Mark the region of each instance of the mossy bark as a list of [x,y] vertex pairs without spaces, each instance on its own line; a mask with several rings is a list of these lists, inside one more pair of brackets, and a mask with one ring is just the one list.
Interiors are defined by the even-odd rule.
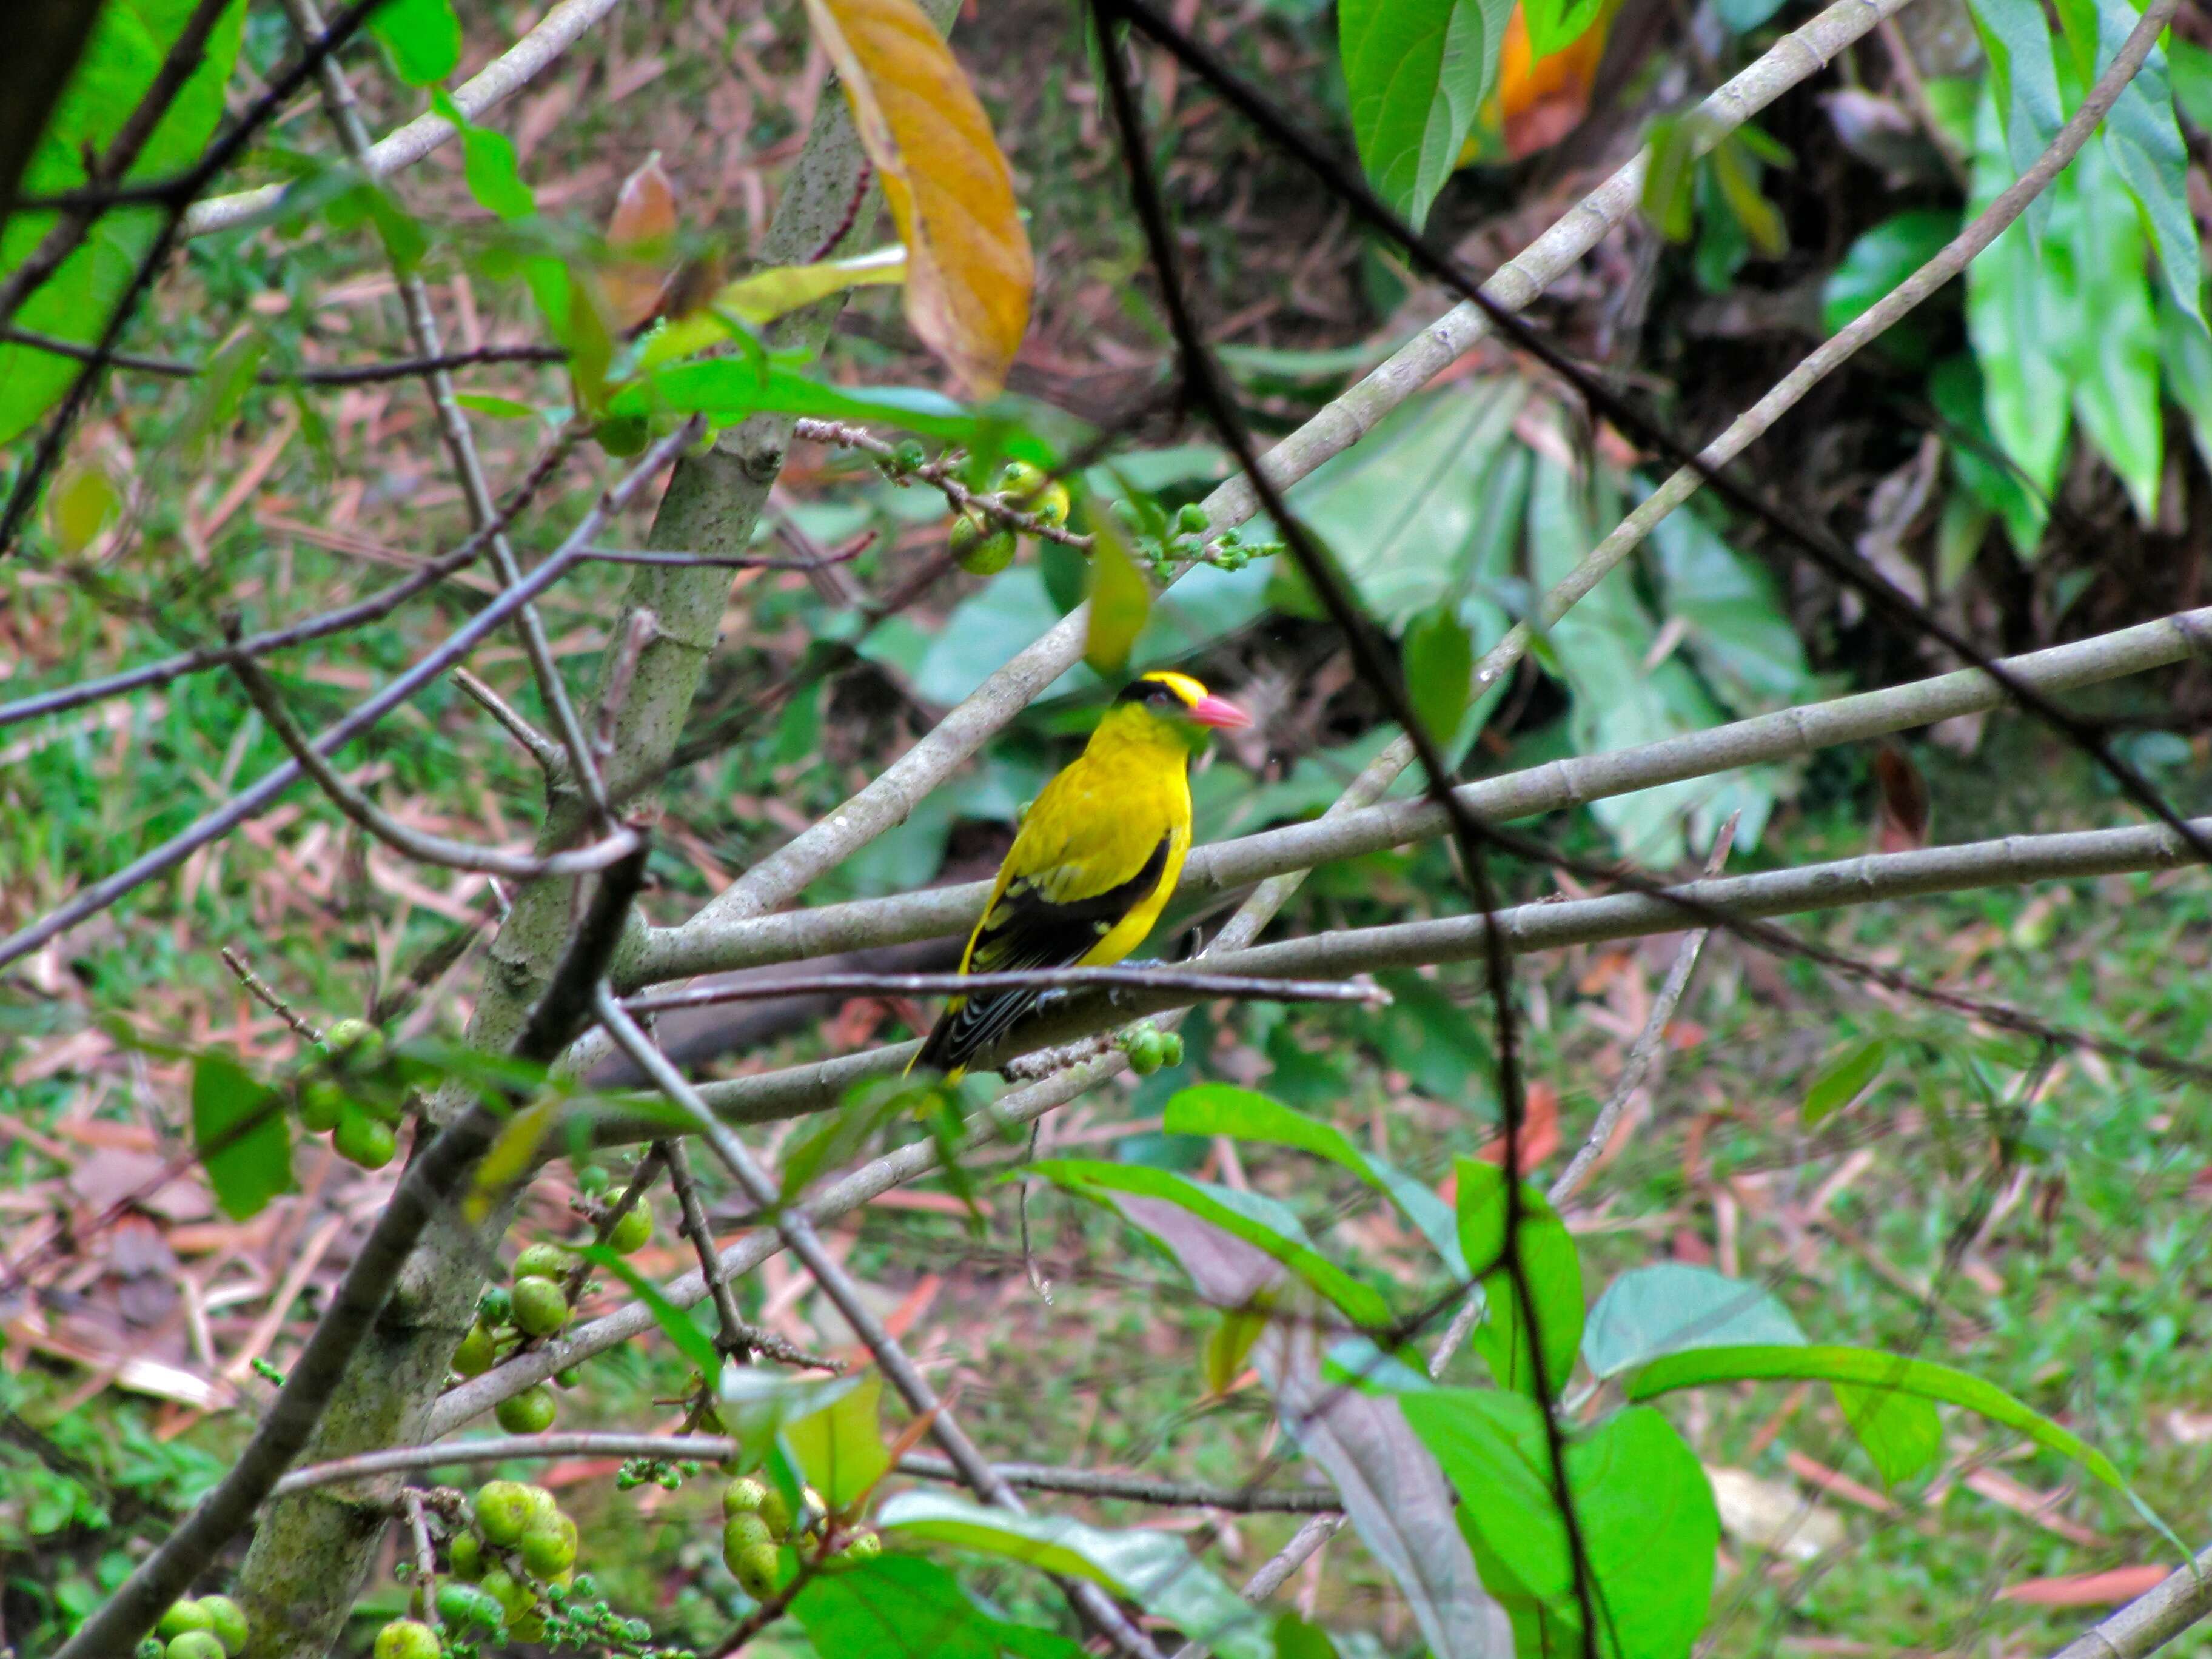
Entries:
[[[453,1212],[434,1219],[330,1407],[303,1461],[317,1462],[419,1441],[514,1209],[510,1203],[473,1228]],[[304,1659],[331,1649],[371,1567],[389,1511],[370,1499],[324,1489],[272,1502],[253,1539],[238,1585],[254,1632],[246,1659]],[[649,612],[654,623],[617,720],[607,782],[619,799],[654,777],[672,754],[714,645],[731,580],[727,569],[640,567],[610,640],[623,638],[631,615]],[[651,544],[669,550],[732,553],[747,546],[782,463],[793,422],[786,416],[750,419],[678,466],[655,519]],[[805,262],[850,218],[842,247],[864,240],[874,229],[875,191],[855,216],[864,161],[842,99],[828,88],[757,258],[764,264]],[[510,1048],[559,957],[571,926],[575,885],[550,880],[521,889],[495,941],[469,1037],[487,1051]],[[825,342],[842,301],[832,300],[786,319],[774,332],[776,345],[818,347]],[[574,791],[554,791],[541,847],[572,840],[583,806]],[[927,0],[926,9],[945,27],[954,8],[945,0]]]

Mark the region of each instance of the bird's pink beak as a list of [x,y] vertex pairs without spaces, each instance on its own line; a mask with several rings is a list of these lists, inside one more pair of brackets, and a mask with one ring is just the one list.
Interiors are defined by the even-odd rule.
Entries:
[[1231,730],[1249,727],[1253,723],[1252,717],[1243,710],[1223,698],[1209,695],[1200,697],[1188,706],[1188,716],[1195,722],[1212,728]]

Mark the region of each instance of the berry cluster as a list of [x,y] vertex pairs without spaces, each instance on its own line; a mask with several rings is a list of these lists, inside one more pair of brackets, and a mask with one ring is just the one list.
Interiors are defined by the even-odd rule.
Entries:
[[733,1480],[724,1492],[723,1553],[725,1563],[747,1595],[763,1601],[777,1592],[781,1574],[781,1545],[813,1540],[814,1550],[807,1558],[815,1571],[846,1571],[882,1554],[881,1536],[871,1530],[845,1530],[833,1524],[820,1495],[811,1487],[804,1489],[800,1510],[795,1514],[788,1499],[776,1486],[751,1476]]
[[1170,519],[1157,508],[1123,500],[1114,502],[1110,511],[1138,542],[1137,554],[1147,562],[1157,580],[1164,585],[1181,564],[1211,563],[1228,572],[1241,570],[1254,561],[1279,554],[1284,545],[1279,539],[1246,543],[1239,531],[1232,526],[1209,538],[1210,520],[1204,508],[1194,503],[1182,505]]
[[1147,1022],[1135,1026],[1122,1033],[1116,1042],[1135,1073],[1147,1076],[1164,1067],[1180,1065],[1184,1058],[1184,1042],[1178,1033],[1160,1030]]
[[298,1082],[295,1104],[302,1127],[312,1133],[328,1133],[338,1155],[365,1169],[381,1169],[397,1152],[397,1127],[404,1119],[410,1091],[381,1033],[362,1018],[345,1018],[329,1027],[313,1068]]
[[[463,1377],[474,1377],[492,1367],[507,1352],[559,1333],[573,1315],[568,1286],[579,1261],[574,1252],[561,1245],[542,1242],[525,1248],[514,1261],[512,1287],[490,1285],[480,1297],[476,1319],[455,1351],[452,1368]],[[553,1391],[541,1384],[503,1400],[495,1409],[497,1422],[512,1434],[541,1433],[551,1427],[558,1411]],[[624,1212],[608,1236],[609,1245],[621,1254],[632,1254],[650,1241],[653,1226],[650,1212],[641,1201]],[[573,1366],[556,1374],[555,1382],[571,1388],[580,1379]]]
[[672,1462],[655,1457],[636,1457],[625,1460],[616,1475],[617,1490],[627,1491],[645,1485],[656,1485],[668,1491],[677,1490],[684,1480],[697,1476],[704,1467],[698,1460],[686,1459]]
[[244,1650],[250,1632],[246,1615],[237,1602],[226,1595],[212,1595],[176,1601],[162,1614],[155,1634],[143,1640],[137,1650],[137,1659],[228,1659]]
[[[981,505],[970,505],[955,518],[950,534],[950,549],[961,568],[973,575],[992,575],[1004,570],[1012,562],[1017,549],[1017,530]],[[1066,524],[1072,507],[1066,486],[1024,462],[1010,462],[1003,470],[990,500],[1054,527]]]

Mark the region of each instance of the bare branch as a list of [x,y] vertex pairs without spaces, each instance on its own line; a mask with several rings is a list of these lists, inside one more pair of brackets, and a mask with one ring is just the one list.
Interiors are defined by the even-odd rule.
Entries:
[[2058,1651],[2054,1659],[2142,1659],[2208,1617],[2212,1617],[2212,1549],[2207,1549],[2142,1596],[2130,1602]]
[[1392,1000],[1380,986],[1357,982],[1252,979],[1229,975],[1192,972],[1170,966],[1154,968],[1131,966],[1052,969],[976,974],[824,974],[726,984],[628,1000],[623,1005],[633,1016],[720,1003],[820,994],[936,996],[1000,990],[1108,988],[1169,990],[1194,997],[1282,1001],[1320,1001],[1383,1006]]
[[226,945],[220,951],[221,958],[249,993],[279,1016],[294,1032],[309,1042],[319,1044],[323,1040],[320,1031],[292,1008],[278,992],[259,977],[233,947]]
[[[1194,1506],[1235,1513],[1336,1513],[1341,1508],[1334,1494],[1325,1491],[1273,1491],[1262,1488],[1226,1488],[1118,1473],[1026,1463],[1000,1463],[993,1467],[1008,1484],[1026,1489],[1178,1506]],[[912,1453],[901,1457],[896,1467],[902,1473],[938,1480],[957,1480],[962,1478],[948,1460],[927,1454]]]
[[[358,364],[295,369],[260,369],[255,375],[256,383],[263,385],[347,386],[417,377],[434,370],[514,362],[540,365],[562,362],[568,355],[560,347],[526,345],[489,345],[429,358],[405,358]],[[0,329],[0,343],[26,347],[83,363],[105,362],[107,366],[169,378],[191,379],[205,372],[205,364],[113,351],[103,357],[93,347],[10,325]]]
[[723,1352],[740,1357],[753,1346],[754,1329],[738,1311],[728,1282],[717,1263],[714,1240],[681,1139],[671,1138],[656,1143],[655,1151],[669,1169],[672,1188],[678,1200],[683,1233],[694,1248],[716,1311]]
[[565,773],[566,757],[560,746],[541,732],[490,687],[465,668],[455,667],[449,678],[480,706],[530,754],[550,780]]
[[[944,457],[894,473],[895,482],[914,477],[930,484],[944,495],[955,514],[970,508],[1018,532],[1088,552],[1093,544],[1091,537],[1070,531],[1058,520],[1043,518],[1000,495],[969,489]],[[824,444],[856,449],[885,463],[896,460],[896,447],[854,423],[803,416],[796,424],[793,436]]]

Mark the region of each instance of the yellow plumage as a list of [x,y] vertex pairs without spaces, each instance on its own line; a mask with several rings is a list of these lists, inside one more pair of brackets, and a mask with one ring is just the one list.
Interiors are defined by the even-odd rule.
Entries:
[[[1126,957],[1146,939],[1176,885],[1189,846],[1192,824],[1188,765],[1206,728],[1247,724],[1244,715],[1186,675],[1157,672],[1135,680],[1101,721],[1081,757],[1051,780],[1032,805],[1000,868],[981,919],[969,940],[959,970],[964,974],[1114,963]],[[971,1057],[994,1045],[1037,1000],[1034,990],[1003,990],[951,1000],[911,1066],[938,1068],[957,1081]]]

